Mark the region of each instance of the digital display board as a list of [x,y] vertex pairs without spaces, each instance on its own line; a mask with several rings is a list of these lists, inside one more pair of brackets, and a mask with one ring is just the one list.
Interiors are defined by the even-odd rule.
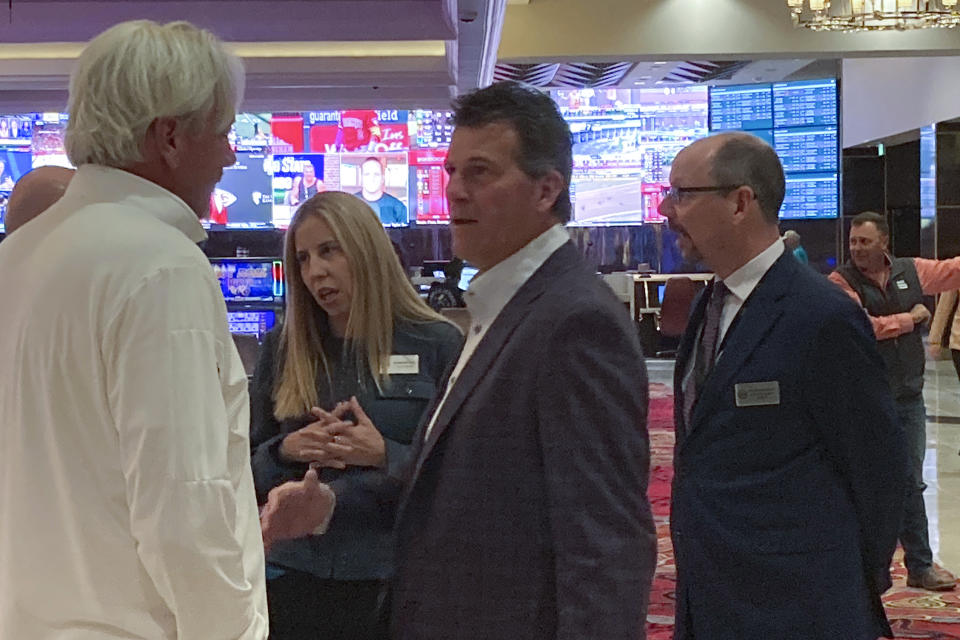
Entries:
[[410,201],[410,218],[420,224],[449,223],[449,206],[446,195],[446,189],[449,179],[443,165],[446,157],[446,149],[424,149],[409,151],[409,182],[414,187]]
[[228,310],[227,315],[229,330],[231,334],[251,335],[257,337],[258,340],[262,340],[263,336],[272,329],[276,322],[276,311],[272,310]]
[[417,110],[413,112],[414,135],[411,141],[411,146],[422,149],[446,148],[450,144],[454,127],[452,123],[452,112],[441,111]]
[[839,141],[836,127],[815,127],[808,128],[776,129],[774,135],[774,148],[780,158],[786,173],[803,172],[837,172],[839,164]]
[[770,84],[752,84],[746,85],[714,86],[710,88],[709,103],[710,131],[769,129],[774,126],[772,95],[772,88]]
[[836,218],[839,214],[839,182],[838,175],[840,164],[839,112],[836,78],[818,80],[710,87],[710,132],[741,130],[760,137],[773,147],[782,162],[787,183],[786,198],[780,212],[780,218]]
[[663,221],[658,212],[662,184],[667,183],[672,160],[682,148],[707,134],[707,89],[701,85],[660,89],[556,90],[554,97],[570,127],[573,140],[573,169],[570,188],[573,211],[571,226],[624,225]]
[[836,217],[839,205],[839,194],[838,173],[806,173],[787,176],[785,198],[780,213],[781,219],[807,219]]
[[773,84],[773,107],[774,127],[834,126],[838,124],[836,79],[831,78],[819,80],[778,83]]
[[340,154],[340,186],[341,190],[355,195],[373,209],[384,226],[407,226],[409,222],[408,193],[409,174],[407,153],[379,153],[368,152],[353,154]]
[[211,260],[212,268],[219,283],[223,296],[227,302],[249,303],[258,302],[279,302],[283,296],[283,282],[282,261],[273,259],[219,258]]
[[235,228],[272,228],[273,199],[270,161],[269,156],[261,152],[236,151],[237,162],[233,166],[225,168],[221,179],[210,196],[209,223],[225,225]]

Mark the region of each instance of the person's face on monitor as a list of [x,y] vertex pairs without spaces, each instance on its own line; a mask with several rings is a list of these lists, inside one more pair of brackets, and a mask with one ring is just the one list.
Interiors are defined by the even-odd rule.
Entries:
[[336,240],[329,226],[319,216],[307,215],[295,230],[294,239],[297,260],[302,281],[316,302],[327,315],[332,329],[339,337],[344,335],[349,318],[353,292],[352,276],[346,255]]
[[379,199],[383,192],[383,174],[381,165],[378,161],[372,160],[368,160],[361,165],[361,184],[364,197],[369,200],[375,200]]
[[557,221],[551,211],[557,192],[547,183],[556,178],[530,178],[517,163],[519,141],[517,134],[509,124],[497,122],[474,128],[461,126],[454,130],[445,165],[449,178],[446,192],[450,206],[451,228],[454,254],[485,272],[523,247]]
[[184,130],[180,135],[181,140],[177,165],[173,168],[175,185],[173,191],[185,201],[188,206],[202,218],[209,214],[210,197],[216,185],[221,180],[223,169],[236,163],[236,158],[228,138],[230,127],[217,131],[211,121],[208,126],[203,126],[195,133]]
[[849,246],[851,257],[856,267],[865,271],[875,271],[881,269],[885,263],[885,256],[887,249],[887,236],[881,233],[873,222],[867,222],[862,224],[851,226],[849,238]]
[[303,175],[304,181],[308,184],[312,184],[316,178],[316,174],[315,169],[312,163],[308,162],[303,165]]

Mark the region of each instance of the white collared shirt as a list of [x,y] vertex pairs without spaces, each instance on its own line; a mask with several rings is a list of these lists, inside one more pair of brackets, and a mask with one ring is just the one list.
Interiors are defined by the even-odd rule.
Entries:
[[0,544],[0,637],[36,640],[126,638],[196,640],[265,638],[268,632],[262,543],[250,464],[247,382],[228,329],[225,304],[208,261],[194,242],[206,237],[196,215],[182,200],[154,183],[117,169],[84,164],[60,201],[0,244]]
[[423,438],[428,437],[440,412],[453,386],[489,328],[507,304],[536,271],[561,247],[569,241],[569,234],[562,225],[556,224],[515,253],[485,272],[477,275],[471,281],[469,288],[464,294],[464,300],[471,317],[471,323],[462,351],[448,382],[443,398],[436,408]]
[[[770,246],[747,263],[722,280],[729,291],[724,300],[716,346],[717,352],[717,362],[722,356],[723,341],[734,320],[749,296],[766,273],[783,253],[786,248],[781,238],[777,238]],[[695,370],[696,360],[699,349],[694,348],[687,362],[682,381],[682,388],[686,390],[691,382],[691,377]],[[702,323],[698,330],[696,345],[699,343],[703,327]]]
[[769,247],[738,269],[722,280],[730,292],[724,300],[717,343],[718,349],[721,344],[734,319],[749,296],[766,273],[781,256],[785,250],[785,246],[781,238],[777,238]]

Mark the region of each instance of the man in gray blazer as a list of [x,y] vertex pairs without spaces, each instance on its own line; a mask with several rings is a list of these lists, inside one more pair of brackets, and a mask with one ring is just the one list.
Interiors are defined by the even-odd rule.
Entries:
[[[656,539],[647,496],[649,451],[646,428],[647,377],[636,331],[622,304],[582,260],[563,227],[572,214],[569,193],[572,158],[570,131],[549,96],[514,83],[499,83],[459,98],[455,106],[456,127],[446,162],[454,253],[480,269],[464,296],[472,319],[465,346],[440,398],[420,429],[413,461],[391,460],[387,474],[405,485],[397,522],[397,574],[393,582],[392,637],[396,640],[471,640],[485,638],[636,640],[644,638],[646,605],[656,557]],[[280,505],[281,497],[308,495],[304,487],[280,488],[266,518],[302,510]]]

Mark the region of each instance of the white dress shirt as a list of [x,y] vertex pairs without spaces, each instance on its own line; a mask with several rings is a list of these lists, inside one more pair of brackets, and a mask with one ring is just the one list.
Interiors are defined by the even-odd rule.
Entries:
[[60,201],[0,244],[0,589],[0,640],[97,639],[260,640],[268,635],[262,546],[249,455],[248,394],[243,366],[229,334],[225,304],[207,259],[195,243],[207,237],[193,211],[178,197],[151,182],[117,169],[82,165]]
[[785,246],[781,238],[777,238],[770,246],[723,280],[729,291],[725,299],[721,317],[717,345],[719,349],[728,330],[747,299],[766,273],[781,256],[785,250]]
[[471,317],[471,323],[460,356],[450,377],[442,400],[438,405],[425,432],[424,439],[428,437],[451,389],[489,328],[506,305],[537,270],[545,263],[548,258],[569,240],[569,234],[562,225],[556,224],[515,253],[485,272],[479,274],[472,279],[468,289],[464,294],[464,301]]
[[[747,299],[759,283],[762,278],[784,252],[785,246],[781,238],[777,238],[769,247],[738,269],[722,280],[729,292],[724,299],[724,304],[721,314],[720,325],[716,345],[718,362],[722,355],[723,341],[734,320]],[[694,349],[687,363],[682,382],[683,388],[687,388],[694,371],[697,349]],[[698,344],[703,326],[698,327],[697,340]]]

